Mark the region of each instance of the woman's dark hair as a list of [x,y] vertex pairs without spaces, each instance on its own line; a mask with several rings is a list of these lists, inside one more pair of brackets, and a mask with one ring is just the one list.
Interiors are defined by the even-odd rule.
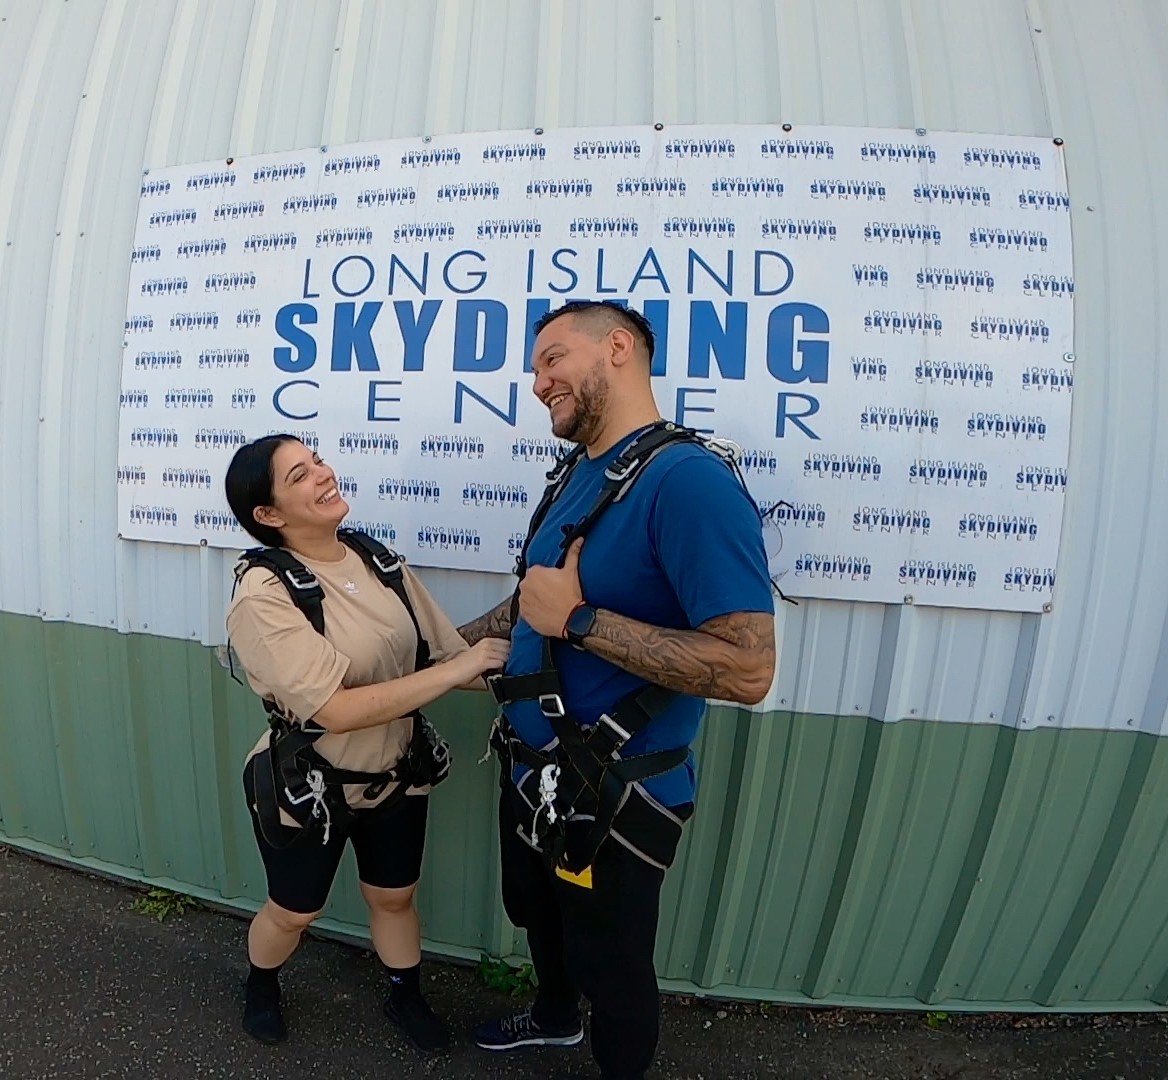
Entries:
[[301,441],[288,434],[272,434],[239,447],[228,466],[225,479],[225,492],[228,503],[240,525],[252,536],[265,546],[276,547],[282,546],[282,538],[278,528],[263,525],[255,520],[254,511],[257,507],[273,505],[273,476],[272,463],[276,450],[284,442]]

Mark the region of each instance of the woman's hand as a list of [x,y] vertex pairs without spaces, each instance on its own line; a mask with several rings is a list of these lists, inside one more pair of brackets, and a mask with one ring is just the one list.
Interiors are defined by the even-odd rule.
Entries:
[[447,662],[458,667],[459,685],[465,686],[479,677],[491,672],[502,670],[509,656],[511,645],[510,641],[502,638],[485,638]]

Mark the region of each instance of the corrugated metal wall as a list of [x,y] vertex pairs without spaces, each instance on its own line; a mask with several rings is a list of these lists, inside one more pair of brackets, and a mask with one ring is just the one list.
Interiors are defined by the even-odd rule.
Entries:
[[[309,0],[0,0],[0,495],[5,531],[0,557],[4,745],[0,807],[5,833],[233,897],[255,892],[239,875],[248,858],[234,788],[238,754],[256,726],[205,646],[220,643],[230,560],[217,551],[117,542],[115,513],[117,407],[128,262],[142,168],[323,144],[453,131],[625,123],[785,122],[915,127],[1064,137],[1076,255],[1076,389],[1069,493],[1055,609],[1043,617],[827,603],[783,609],[781,669],[771,698],[753,714],[719,711],[703,739],[706,800],[665,920],[669,975],[709,986],[725,983],[771,994],[982,1001],[1159,1002],[1168,988],[1160,790],[1168,692],[1168,579],[1158,538],[1166,531],[1163,359],[1168,323],[1158,272],[1168,240],[1162,178],[1168,175],[1168,11],[1155,0],[1107,6],[1076,0]],[[427,570],[426,579],[456,619],[477,613],[507,590],[505,578]],[[449,948],[508,939],[495,905],[446,913],[435,940]],[[492,889],[488,853],[478,849],[435,873],[471,872]],[[489,793],[477,777],[463,793],[480,817]],[[194,769],[188,783],[167,780],[173,769]]]

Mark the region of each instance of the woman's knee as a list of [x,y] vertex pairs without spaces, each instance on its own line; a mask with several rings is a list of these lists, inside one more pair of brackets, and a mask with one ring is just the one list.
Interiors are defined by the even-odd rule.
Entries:
[[413,907],[416,884],[401,888],[386,888],[376,887],[361,883],[360,888],[366,903],[371,911],[389,915],[403,914]]
[[320,915],[322,911],[307,913],[295,912],[281,906],[269,899],[261,913],[267,917],[275,926],[279,930],[286,933],[300,933],[308,929]]

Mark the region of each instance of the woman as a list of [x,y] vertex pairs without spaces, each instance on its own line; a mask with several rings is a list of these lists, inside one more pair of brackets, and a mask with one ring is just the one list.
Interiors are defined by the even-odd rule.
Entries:
[[[241,562],[227,620],[230,641],[252,685],[284,733],[324,729],[310,748],[331,766],[359,774],[385,774],[415,752],[415,712],[455,688],[483,688],[482,674],[503,667],[510,642],[488,638],[469,648],[412,572],[404,570],[405,595],[412,613],[355,550],[338,540],[338,530],[349,509],[338,490],[335,473],[310,448],[290,435],[271,435],[239,448],[226,474],[226,498],[239,523],[263,545],[290,553],[314,574],[323,591],[323,634],[318,632],[292,600],[286,585],[270,569]],[[410,787],[403,798],[399,783],[343,783],[343,800],[333,815],[319,791],[308,804],[327,821],[327,827],[301,829],[284,809],[259,817],[255,782],[272,736],[269,731],[253,749],[245,769],[245,789],[268,886],[268,899],[249,927],[249,966],[243,1022],[244,1030],[262,1042],[278,1042],[286,1036],[277,975],[325,904],[347,840],[352,841],[375,950],[388,972],[387,1016],[422,1050],[438,1050],[449,1044],[449,1031],[424,1000],[419,985],[420,929],[413,898],[422,861],[429,789]],[[414,619],[432,653],[433,666],[414,671],[418,645]]]

